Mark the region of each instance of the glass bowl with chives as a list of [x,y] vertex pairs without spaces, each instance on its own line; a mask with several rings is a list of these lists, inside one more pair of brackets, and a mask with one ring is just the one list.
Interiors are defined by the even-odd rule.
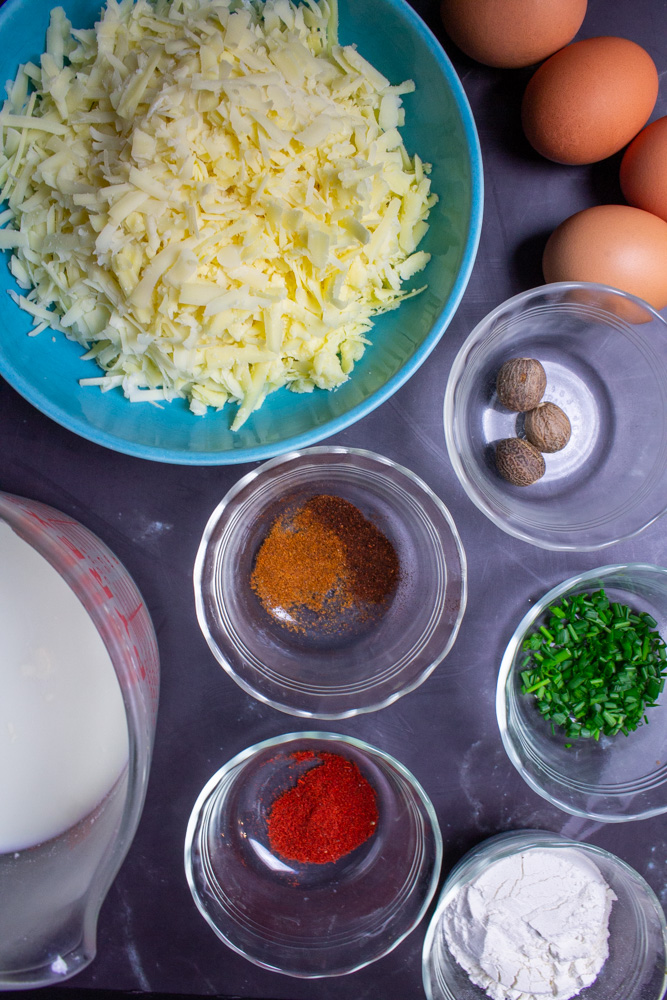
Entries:
[[501,736],[507,755],[529,786],[552,804],[572,814],[609,823],[640,819],[667,812],[667,646],[667,568],[635,563],[601,567],[570,578],[546,593],[520,621],[504,653],[497,682],[496,713]]

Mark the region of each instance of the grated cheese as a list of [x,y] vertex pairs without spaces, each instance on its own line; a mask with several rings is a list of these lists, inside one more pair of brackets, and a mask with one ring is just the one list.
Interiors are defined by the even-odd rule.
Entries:
[[0,197],[9,207],[1,216],[0,249],[11,250],[10,269],[24,294],[13,299],[36,320],[32,335],[49,326],[82,344],[104,373],[80,382],[107,390],[119,386],[131,401],[186,398],[195,415],[235,400],[239,405],[232,427],[237,430],[268,394],[282,386],[301,392],[342,385],[366,347],[374,315],[396,307],[407,295],[401,284],[425,266],[430,256],[417,248],[433,203],[427,165],[407,154],[399,132],[404,119],[401,96],[415,88],[410,81],[393,86],[352,47],[337,44],[334,0],[294,4],[289,0],[109,0],[94,30],[73,30],[61,7],[53,10],[41,63],[20,67],[0,114]]

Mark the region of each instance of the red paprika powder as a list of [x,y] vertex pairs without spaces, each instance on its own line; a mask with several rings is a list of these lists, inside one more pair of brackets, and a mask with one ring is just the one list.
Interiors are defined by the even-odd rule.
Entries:
[[316,759],[320,761],[301,776],[295,786],[282,793],[272,804],[268,821],[269,841],[272,849],[286,859],[307,863],[335,862],[365,842],[377,829],[378,815],[375,791],[359,770],[356,764],[339,755],[328,752],[315,753],[308,751],[293,755],[297,760]]

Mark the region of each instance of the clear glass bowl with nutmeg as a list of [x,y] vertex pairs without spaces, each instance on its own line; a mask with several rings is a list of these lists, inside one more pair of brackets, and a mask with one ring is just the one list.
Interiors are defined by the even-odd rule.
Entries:
[[471,500],[502,530],[537,546],[557,550],[596,550],[637,534],[667,511],[667,322],[643,300],[606,286],[590,283],[563,282],[543,285],[507,300],[483,319],[468,337],[453,363],[445,393],[444,422],[447,447],[455,472]]

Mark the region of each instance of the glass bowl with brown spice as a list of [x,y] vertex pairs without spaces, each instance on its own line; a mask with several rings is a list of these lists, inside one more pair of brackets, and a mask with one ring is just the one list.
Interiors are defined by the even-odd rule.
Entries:
[[205,529],[195,563],[194,584],[198,620],[212,652],[231,677],[252,696],[289,714],[324,719],[343,718],[382,708],[422,683],[450,651],[459,629],[466,602],[466,557],[450,512],[421,479],[383,456],[362,450],[337,447],[315,447],[269,461],[240,480],[214,510]]
[[214,931],[229,947],[260,967],[302,978],[344,975],[374,962],[396,947],[422,919],[436,891],[442,861],[442,839],[434,809],[426,793],[408,770],[390,755],[360,740],[332,733],[298,732],[267,740],[240,752],[213,775],[199,795],[188,824],[185,845],[185,870],[195,904]]

